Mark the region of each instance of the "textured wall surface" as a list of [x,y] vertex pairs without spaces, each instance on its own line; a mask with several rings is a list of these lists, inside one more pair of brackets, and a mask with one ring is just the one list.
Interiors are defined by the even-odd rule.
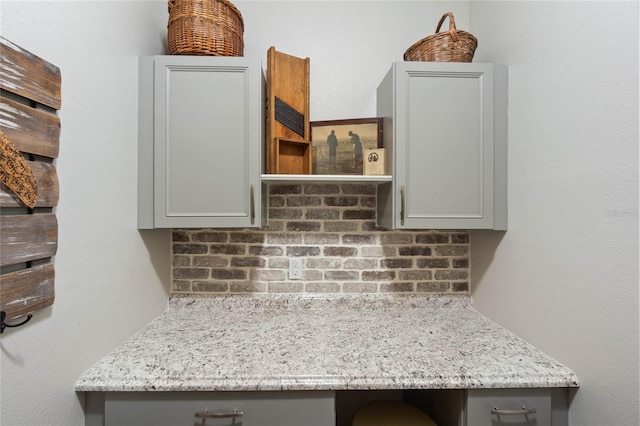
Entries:
[[55,258],[55,302],[53,306],[35,312],[32,320],[23,327],[5,330],[1,338],[1,396],[0,425],[5,426],[75,426],[84,424],[82,404],[84,395],[74,393],[74,385],[81,372],[166,309],[170,285],[169,248],[170,235],[168,231],[138,232],[136,228],[137,172],[137,57],[163,51],[163,42],[159,36],[165,27],[166,2],[155,6],[153,2],[33,1],[2,1],[0,7],[0,30],[3,37],[59,67],[62,78],[62,93],[60,151],[56,164],[59,178],[60,200],[55,210],[58,221],[58,248]]
[[[272,184],[269,188],[268,224],[259,230],[220,230],[202,229],[173,231],[173,293],[245,293],[260,292],[283,293],[376,293],[405,292],[432,293],[469,292],[469,239],[467,231],[386,231],[375,227],[376,186],[372,184],[326,184],[278,185]],[[303,280],[290,280],[288,274],[290,258],[303,258]]]
[[638,301],[638,116],[638,1],[582,1],[560,2],[528,1],[471,2],[471,32],[480,39],[475,61],[509,64],[509,229],[506,233],[470,232],[474,307],[574,370],[582,384],[571,403],[570,426],[635,426],[639,424]]

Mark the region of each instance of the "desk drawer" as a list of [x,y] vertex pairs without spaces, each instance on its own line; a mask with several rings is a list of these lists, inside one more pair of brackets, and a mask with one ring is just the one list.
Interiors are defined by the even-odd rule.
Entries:
[[[191,426],[203,424],[207,426],[225,426],[229,425],[242,426],[335,426],[335,415],[334,392],[297,391],[295,392],[109,392],[105,394],[105,426],[138,426],[142,425],[157,426]],[[216,418],[196,416],[196,413],[224,413],[228,416]]]
[[505,426],[509,425],[528,426],[552,426],[551,415],[551,389],[487,389],[469,390],[467,394],[466,416],[467,420],[466,426]]

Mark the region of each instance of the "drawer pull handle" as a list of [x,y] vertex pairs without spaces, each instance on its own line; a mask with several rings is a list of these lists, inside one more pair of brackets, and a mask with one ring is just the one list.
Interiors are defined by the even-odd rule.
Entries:
[[509,409],[500,409],[496,406],[491,410],[491,414],[500,416],[501,415],[523,415],[534,414],[537,412],[536,408],[526,408],[523,404],[521,409],[507,410]]
[[202,418],[202,425],[206,425],[205,424],[206,419],[211,418],[233,418],[235,424],[235,419],[243,416],[244,413],[242,411],[238,411],[235,408],[233,412],[221,412],[209,413],[207,409],[203,412],[196,412],[195,415],[196,418]]

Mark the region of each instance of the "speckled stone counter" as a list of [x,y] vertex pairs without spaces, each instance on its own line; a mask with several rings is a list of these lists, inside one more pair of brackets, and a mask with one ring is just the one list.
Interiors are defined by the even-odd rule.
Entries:
[[85,372],[76,383],[76,391],[213,391],[449,389],[558,387],[578,387],[577,379],[572,371],[477,312],[468,296],[296,295],[233,296],[200,298],[176,297],[170,298],[168,310]]

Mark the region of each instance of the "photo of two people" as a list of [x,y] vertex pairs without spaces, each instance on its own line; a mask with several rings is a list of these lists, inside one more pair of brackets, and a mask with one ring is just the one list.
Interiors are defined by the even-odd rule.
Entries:
[[311,122],[312,156],[313,162],[312,166],[313,174],[329,174],[333,175],[352,174],[358,175],[363,173],[363,150],[381,148],[382,138],[382,118],[377,118],[327,121]]

